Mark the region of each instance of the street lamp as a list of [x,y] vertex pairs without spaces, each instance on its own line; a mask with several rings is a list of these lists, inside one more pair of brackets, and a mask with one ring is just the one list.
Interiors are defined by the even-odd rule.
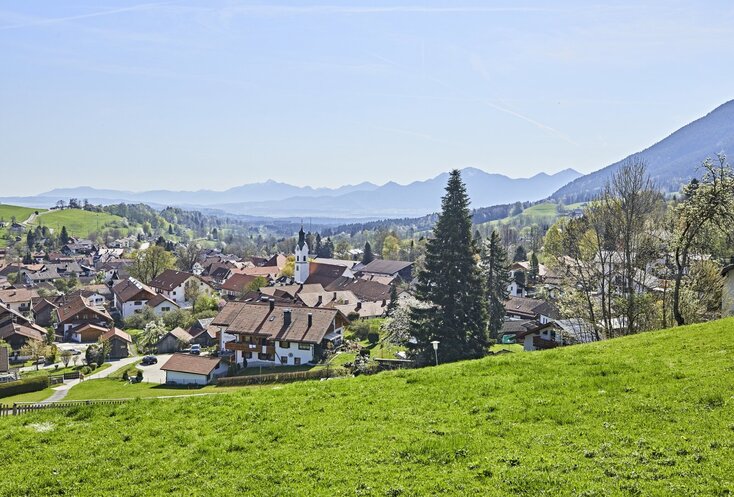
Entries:
[[437,352],[440,341],[435,340],[431,342],[431,343],[433,347],[435,356],[435,360],[436,366],[438,365],[438,361]]

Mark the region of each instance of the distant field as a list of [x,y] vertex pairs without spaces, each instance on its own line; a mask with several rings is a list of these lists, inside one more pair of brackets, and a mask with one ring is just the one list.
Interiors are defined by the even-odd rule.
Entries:
[[76,209],[67,209],[58,211],[50,211],[36,218],[34,225],[40,223],[54,230],[55,234],[61,231],[62,226],[66,226],[68,232],[70,236],[85,237],[90,233],[100,230],[113,223],[119,223],[122,227],[123,218],[106,213],[100,213],[87,211]]
[[[394,496],[452,495],[523,496],[719,496],[734,494],[734,318],[596,343],[532,353],[519,352],[417,370],[406,370],[352,378],[242,389],[230,394],[163,400],[140,400],[116,406],[87,406],[0,418],[2,452],[13,455],[3,461],[0,495],[93,495],[97,496],[170,495],[212,496],[229,495],[283,496],[309,495]],[[86,383],[96,387],[102,379]]]
[[[14,216],[17,223],[23,222],[36,211],[41,212],[45,211],[45,209],[37,209],[17,206],[2,204],[0,204],[0,221],[10,225]],[[4,239],[7,234],[7,228],[0,228],[0,248],[7,246],[7,240]]]

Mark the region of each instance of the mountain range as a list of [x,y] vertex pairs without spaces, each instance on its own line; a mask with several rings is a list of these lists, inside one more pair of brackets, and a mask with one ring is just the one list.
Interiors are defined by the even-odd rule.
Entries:
[[[156,190],[137,192],[87,187],[55,189],[32,197],[12,197],[0,198],[3,203],[38,207],[54,205],[58,200],[71,198],[84,199],[96,204],[106,204],[122,202],[145,203],[159,209],[169,205],[212,213],[236,215],[254,219],[273,218],[295,219],[308,217],[334,221],[371,220],[394,218],[419,217],[439,211],[448,173],[443,173],[432,178],[403,185],[391,181],[381,186],[368,182],[334,188],[301,187],[274,181],[241,185],[222,191],[207,190],[187,191]],[[587,200],[595,196],[616,170],[630,158],[644,159],[651,179],[662,189],[673,193],[699,173],[698,167],[705,158],[734,149],[734,101],[729,101],[703,117],[683,127],[649,148],[587,175],[568,168],[554,174],[541,173],[529,178],[512,178],[471,167],[463,168],[462,173],[473,207],[477,208],[520,201],[536,201],[548,198],[569,203]]]
[[718,107],[705,116],[679,129],[664,139],[644,150],[594,172],[578,178],[561,188],[552,195],[552,199],[576,202],[589,199],[598,194],[606,182],[627,160],[634,159],[643,160],[647,166],[647,173],[658,187],[667,192],[678,192],[682,185],[699,175],[697,169],[706,158],[716,158],[716,154],[734,150],[734,99]]
[[[300,187],[275,181],[237,186],[224,191],[201,190],[195,191],[179,191],[157,190],[138,192],[85,187],[56,189],[42,193],[35,197],[16,197],[0,199],[4,202],[36,206],[52,205],[60,199],[78,198],[94,203],[141,202],[156,207],[173,206],[247,216],[285,218],[306,217],[340,219],[374,219],[392,217],[422,216],[439,210],[448,176],[447,172],[424,181],[416,181],[406,185],[389,182],[380,186],[368,182],[331,189],[325,188]],[[542,199],[582,174],[569,168],[553,174],[540,173],[529,178],[511,178],[470,167],[461,171],[474,207]]]

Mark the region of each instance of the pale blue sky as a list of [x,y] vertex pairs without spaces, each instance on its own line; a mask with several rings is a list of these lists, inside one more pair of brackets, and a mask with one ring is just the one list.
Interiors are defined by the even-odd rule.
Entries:
[[0,195],[32,195],[54,187],[87,185],[123,189],[219,189],[269,178],[301,185],[332,186],[369,180],[378,183],[424,179],[454,167],[472,166],[517,177],[572,167],[583,172],[595,170],[647,146],[734,97],[734,2],[531,2],[501,1],[279,3],[273,4],[232,1],[178,1],[146,3],[80,0],[74,2],[21,0],[0,3]]

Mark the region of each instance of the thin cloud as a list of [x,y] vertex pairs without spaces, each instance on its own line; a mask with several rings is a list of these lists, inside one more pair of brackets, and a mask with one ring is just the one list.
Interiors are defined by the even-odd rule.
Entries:
[[38,18],[15,24],[0,26],[0,31],[10,30],[23,28],[44,26],[91,18],[108,16],[123,13],[135,11],[151,10],[170,3],[171,2],[164,2],[160,3],[155,3],[143,4],[121,8],[63,17],[51,18]]

